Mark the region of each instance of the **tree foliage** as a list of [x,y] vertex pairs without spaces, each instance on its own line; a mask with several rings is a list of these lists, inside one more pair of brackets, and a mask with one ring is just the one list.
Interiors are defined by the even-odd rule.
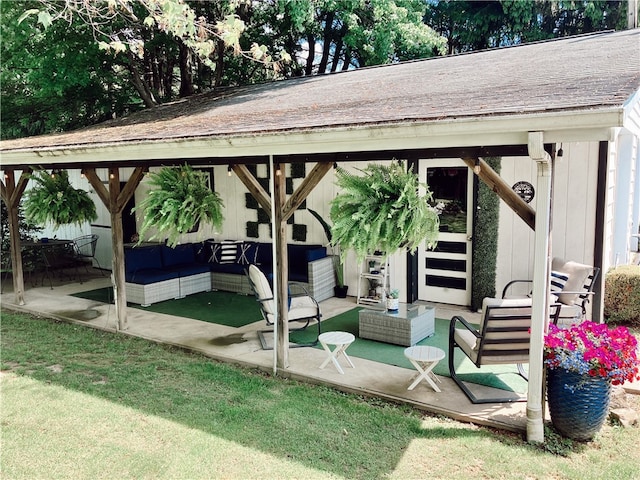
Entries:
[[440,34],[447,38],[447,53],[458,53],[553,38],[611,29],[626,29],[626,14],[627,2],[596,0],[533,0],[468,1],[430,0],[424,20]]
[[398,61],[422,58],[444,53],[445,41],[422,21],[425,6],[422,0],[306,0],[295,2],[280,2],[279,17],[290,32],[289,37],[297,40],[288,44],[297,48],[289,53],[297,60],[298,71],[307,75],[388,63]]
[[27,136],[63,130],[70,130],[109,119],[115,114],[121,115],[139,107],[134,100],[135,93],[128,82],[123,81],[120,68],[115,60],[99,50],[97,44],[89,40],[89,28],[80,24],[54,24],[46,30],[41,26],[32,27],[24,23],[19,24],[17,20],[31,2],[1,2],[0,34],[3,40],[0,44],[0,53],[2,60],[0,67],[0,84],[2,99],[1,134],[3,139]]
[[5,139],[78,128],[217,87],[239,85],[304,75],[312,75],[450,53],[457,53],[612,28],[625,28],[627,2],[607,1],[554,1],[334,0],[257,1],[241,0],[199,1],[193,0],[29,0],[0,3],[0,34],[2,114],[1,135]]

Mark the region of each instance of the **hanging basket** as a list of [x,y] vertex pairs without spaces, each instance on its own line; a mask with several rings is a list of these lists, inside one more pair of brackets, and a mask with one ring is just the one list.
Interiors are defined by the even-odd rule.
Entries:
[[547,397],[552,424],[561,434],[569,438],[580,441],[590,441],[601,428],[607,418],[610,399],[611,385],[610,380],[600,377],[593,377],[572,372],[562,369],[547,369]]

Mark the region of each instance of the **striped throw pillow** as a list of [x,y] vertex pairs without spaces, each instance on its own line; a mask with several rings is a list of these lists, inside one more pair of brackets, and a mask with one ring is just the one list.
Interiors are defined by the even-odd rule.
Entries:
[[565,274],[561,272],[557,271],[551,271],[550,280],[550,290],[552,294],[558,296],[562,291],[569,277]]
[[220,264],[227,264],[236,263],[238,255],[238,243],[234,241],[223,241],[220,245]]

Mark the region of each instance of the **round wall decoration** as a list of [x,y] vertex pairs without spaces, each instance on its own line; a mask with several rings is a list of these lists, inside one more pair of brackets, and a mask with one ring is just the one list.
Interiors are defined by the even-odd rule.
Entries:
[[520,181],[515,183],[512,187],[513,191],[519,195],[526,203],[530,203],[534,197],[535,193],[534,187],[531,183],[524,181]]

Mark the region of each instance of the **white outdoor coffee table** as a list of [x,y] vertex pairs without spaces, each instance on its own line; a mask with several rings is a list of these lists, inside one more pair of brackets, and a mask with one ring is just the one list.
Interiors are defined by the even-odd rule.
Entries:
[[439,361],[445,358],[445,352],[437,347],[427,346],[415,346],[404,349],[404,354],[414,366],[418,370],[419,374],[408,388],[408,390],[413,390],[423,378],[437,392],[441,392],[438,386],[434,383],[434,379],[440,383],[440,380],[432,371]]
[[[346,350],[349,345],[355,341],[355,336],[351,333],[339,331],[333,331],[331,332],[326,332],[319,335],[318,339],[324,349],[328,355],[327,359],[321,364],[320,369],[325,368],[329,361],[332,361],[340,373],[344,375],[344,372],[337,360],[340,355],[344,356],[344,357],[352,368],[356,368],[355,367],[346,353]],[[335,345],[336,347],[332,352],[329,345]]]

